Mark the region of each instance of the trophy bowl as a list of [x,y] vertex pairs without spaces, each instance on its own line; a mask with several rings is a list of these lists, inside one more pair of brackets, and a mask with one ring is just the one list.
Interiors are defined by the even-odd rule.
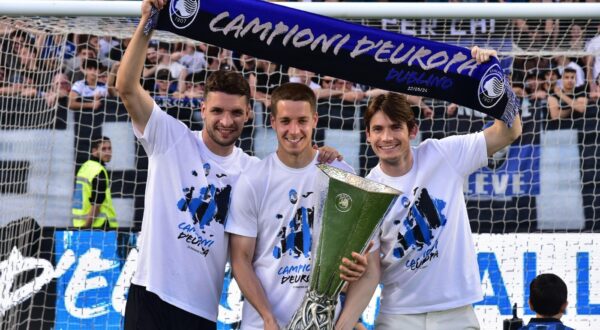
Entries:
[[313,230],[313,245],[311,253],[311,269],[309,287],[299,308],[295,313],[286,329],[302,330],[315,329],[333,329],[334,315],[338,297],[344,282],[340,277],[339,266],[343,258],[352,259],[351,253],[355,251],[363,254],[370,241],[377,233],[382,221],[389,209],[401,192],[383,184],[375,182],[325,164],[318,164],[321,171],[317,179],[317,194],[319,203],[317,209],[316,224]]

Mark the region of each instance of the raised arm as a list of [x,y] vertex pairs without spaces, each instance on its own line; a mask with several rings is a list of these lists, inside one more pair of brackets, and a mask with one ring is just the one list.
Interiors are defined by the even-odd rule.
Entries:
[[[503,121],[495,120],[493,125],[484,130],[484,134],[486,142],[487,152],[488,156],[492,156],[496,152],[510,144],[520,136],[522,131],[522,127],[520,117],[518,113],[510,129]],[[497,58],[497,52],[494,50],[480,48],[476,46],[471,49],[472,57],[477,60],[478,63],[487,62],[492,56]]]
[[230,234],[230,255],[233,275],[243,295],[259,314],[263,320],[265,330],[270,329],[279,329],[275,316],[273,315],[271,306],[268,300],[263,287],[254,270],[252,264],[256,243],[256,238],[243,236],[234,234]]
[[149,18],[152,5],[161,10],[165,5],[167,0],[144,0],[142,4],[142,15],[139,24],[123,57],[117,74],[116,87],[121,98],[136,128],[141,132],[143,132],[152,112],[153,106],[153,100],[149,93],[145,91],[140,83],[140,76],[142,71],[149,42],[151,35],[144,35],[143,29]]

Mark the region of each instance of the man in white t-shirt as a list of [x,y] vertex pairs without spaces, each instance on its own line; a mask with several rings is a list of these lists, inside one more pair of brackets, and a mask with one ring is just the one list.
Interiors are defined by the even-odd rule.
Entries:
[[[223,232],[232,190],[241,172],[258,162],[258,158],[249,156],[233,145],[238,139],[249,116],[250,86],[240,74],[232,71],[215,71],[205,82],[205,97],[201,111],[205,129],[199,132],[189,130],[185,125],[161,110],[140,83],[139,78],[143,68],[150,36],[143,33],[143,28],[148,20],[152,4],[160,10],[164,4],[154,0],[144,0],[142,6],[142,17],[123,58],[117,76],[117,88],[132,121],[134,132],[148,155],[149,164],[142,229],[138,241],[139,252],[136,271],[131,282],[125,314],[125,329],[215,329],[228,252],[228,236]],[[325,160],[335,158],[338,154],[329,149]]]
[[[318,219],[314,218],[317,204],[315,179],[319,170],[316,166],[318,152],[311,147],[312,136],[317,123],[316,100],[315,94],[308,86],[298,83],[288,83],[280,86],[271,94],[272,106],[271,124],[277,135],[278,150],[247,169],[240,177],[233,192],[233,201],[225,229],[230,235],[230,246],[233,274],[246,300],[242,314],[242,329],[276,329],[287,324],[302,301],[309,283],[313,227]],[[343,280],[355,281],[364,271],[366,264],[366,257],[353,252],[354,263],[345,258],[341,267]],[[354,171],[347,163],[338,161],[331,164],[346,171]]]
[[[378,243],[379,251],[369,255],[368,269],[364,276],[349,286],[345,307],[335,329],[350,329],[366,306],[379,282],[383,284],[379,314],[375,323],[376,329],[479,329],[479,324],[471,304],[483,299],[477,262],[463,191],[463,184],[468,175],[486,164],[488,157],[513,142],[521,134],[521,121],[517,115],[512,128],[508,128],[504,122],[497,120],[482,132],[444,138],[439,140],[428,139],[416,147],[411,147],[410,141],[416,137],[418,130],[413,113],[404,96],[392,93],[373,98],[365,114],[366,133],[367,139],[379,159],[379,163],[366,178],[389,185],[403,192],[383,222]],[[495,51],[473,47],[472,56],[480,62],[489,60],[489,56],[497,56]]]
[[215,329],[228,251],[228,237],[223,231],[228,210],[231,190],[240,173],[259,160],[234,146],[249,115],[250,88],[247,82],[236,72],[216,71],[206,80],[206,98],[201,110],[204,126],[202,132],[192,131],[158,107],[147,91],[143,89],[140,80],[150,36],[143,33],[152,5],[160,8],[158,1],[145,0],[142,5],[142,17],[123,58],[117,76],[117,89],[131,118],[135,134],[148,154],[149,164],[145,198],[145,208],[138,246],[137,268],[131,282],[125,314],[125,329]]

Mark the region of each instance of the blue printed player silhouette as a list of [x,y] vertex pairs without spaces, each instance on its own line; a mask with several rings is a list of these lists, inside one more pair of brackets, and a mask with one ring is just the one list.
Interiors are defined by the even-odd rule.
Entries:
[[289,227],[283,226],[279,232],[278,237],[280,240],[280,244],[273,249],[273,256],[277,259],[281,258],[286,253],[293,254],[294,258],[298,258],[303,255],[308,258],[309,256],[312,244],[312,234],[311,236],[314,220],[314,207],[308,209],[304,207],[300,207],[296,212],[294,216],[289,223]]
[[178,200],[178,208],[182,211],[189,211],[195,225],[199,223],[200,229],[204,229],[205,226],[209,226],[213,220],[222,225],[224,225],[228,210],[231,190],[230,184],[222,188],[217,188],[211,184],[206,187],[201,188],[198,197],[193,198],[194,186],[183,190],[187,191],[185,198]]
[[415,202],[410,208],[409,213],[403,221],[395,220],[394,224],[398,225],[401,223],[404,228],[400,228],[397,238],[398,245],[393,251],[394,256],[399,259],[405,255],[405,251],[411,248],[415,248],[420,251],[425,245],[429,246],[432,242],[433,237],[433,230],[445,225],[446,223],[446,218],[441,212],[444,208],[446,204],[444,201],[431,198],[426,188],[417,191]]

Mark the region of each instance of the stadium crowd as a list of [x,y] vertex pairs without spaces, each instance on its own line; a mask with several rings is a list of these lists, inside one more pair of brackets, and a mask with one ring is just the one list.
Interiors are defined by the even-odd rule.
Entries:
[[[595,184],[597,168],[595,161],[600,155],[590,132],[598,130],[598,106],[600,102],[600,23],[596,20],[580,20],[536,19],[496,21],[493,33],[491,22],[463,20],[430,21],[386,19],[368,22],[369,25],[465,46],[469,43],[479,43],[499,50],[502,68],[511,76],[513,88],[521,103],[521,115],[524,127],[522,135],[515,145],[538,143],[543,130],[576,129],[584,133],[580,138],[582,180],[584,195],[593,199],[599,191]],[[368,100],[383,91],[352,82],[295,68],[197,42],[176,42],[157,39],[150,42],[141,79],[144,87],[167,113],[179,119],[194,130],[202,129],[202,121],[199,110],[204,97],[204,83],[209,73],[218,69],[236,70],[243,74],[251,86],[252,112],[240,140],[240,147],[249,154],[263,156],[274,147],[270,126],[270,94],[276,86],[289,81],[307,84],[317,94],[319,119],[315,137],[316,144],[323,145],[334,138],[351,147],[352,153],[359,149],[359,155],[346,160],[363,175],[376,164],[376,158],[367,146],[361,122]],[[91,137],[96,134],[110,113],[126,121],[127,116],[114,87],[116,74],[130,39],[84,34],[57,34],[35,30],[15,20],[16,24],[0,23],[0,99],[0,104],[10,112],[0,123],[5,127],[30,127],[32,121],[23,110],[30,107],[54,109],[75,115],[77,168],[88,159]],[[409,101],[421,122],[420,139],[437,138],[480,130],[490,118],[479,112],[439,100],[409,96]],[[596,219],[597,202],[592,201],[585,217]],[[437,28],[428,37],[427,28],[436,24]],[[341,153],[350,154],[342,148]]]

